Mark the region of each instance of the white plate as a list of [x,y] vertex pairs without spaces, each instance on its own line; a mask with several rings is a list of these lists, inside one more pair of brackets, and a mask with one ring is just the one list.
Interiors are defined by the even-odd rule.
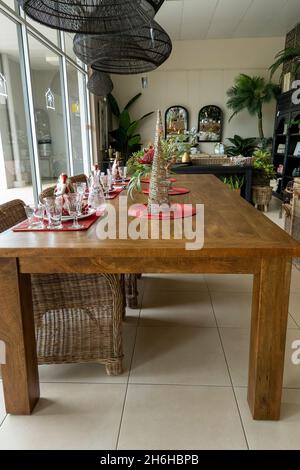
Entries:
[[[90,217],[90,216],[95,214],[96,212],[96,210],[94,209],[90,209],[88,214],[83,214],[79,216],[78,215],[78,220],[84,219]],[[64,221],[73,220],[73,216],[62,216],[62,221]]]

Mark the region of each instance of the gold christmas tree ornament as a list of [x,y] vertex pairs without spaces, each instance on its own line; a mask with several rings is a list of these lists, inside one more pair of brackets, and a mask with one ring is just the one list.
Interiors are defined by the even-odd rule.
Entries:
[[161,111],[158,109],[157,116],[156,131],[155,135],[154,154],[150,183],[148,203],[148,213],[153,215],[158,213],[161,209],[165,212],[169,212],[169,183],[166,176],[166,171],[164,158],[162,148],[161,140],[163,137],[163,131]]

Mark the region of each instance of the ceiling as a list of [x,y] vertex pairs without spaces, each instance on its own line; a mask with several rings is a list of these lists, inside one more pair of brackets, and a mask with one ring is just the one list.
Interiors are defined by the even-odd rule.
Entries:
[[[165,0],[156,17],[157,21],[167,30],[173,40],[184,40],[224,38],[284,36],[295,24],[300,23],[300,0]],[[0,51],[17,57],[19,52],[16,27],[13,22],[0,13]],[[56,55],[36,40],[29,39],[31,63],[32,68],[47,69],[53,69],[53,64],[57,69],[57,63],[51,63],[51,59]],[[57,36],[55,30],[43,26],[33,21],[29,20],[38,30],[55,43]],[[68,53],[73,57],[72,44],[72,35],[66,34],[66,44]],[[50,60],[46,60],[46,55]]]
[[167,30],[173,40],[189,40],[223,38],[258,37],[264,37],[283,36],[300,21],[300,0],[166,0],[156,17],[157,21]]

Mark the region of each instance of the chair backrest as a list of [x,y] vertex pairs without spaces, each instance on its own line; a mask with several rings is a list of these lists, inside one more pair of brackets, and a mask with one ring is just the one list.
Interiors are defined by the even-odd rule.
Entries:
[[16,199],[5,203],[0,206],[0,232],[3,232],[16,225],[21,222],[27,218],[24,206],[25,206],[24,201]]
[[84,174],[81,174],[77,175],[70,177],[71,182],[74,183],[87,183],[87,176]]
[[[43,199],[46,197],[52,197],[54,194],[55,185],[47,188],[40,193],[39,198],[40,202],[43,203]],[[81,174],[77,175],[70,177],[70,181],[73,183],[88,183],[88,180],[85,174]]]
[[50,197],[54,196],[54,192],[55,186],[54,186],[47,188],[42,191],[39,196],[39,200],[41,203],[45,202],[43,201],[45,197]]

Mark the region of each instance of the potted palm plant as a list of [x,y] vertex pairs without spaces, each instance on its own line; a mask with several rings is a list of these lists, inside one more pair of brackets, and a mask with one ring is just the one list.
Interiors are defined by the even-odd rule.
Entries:
[[257,209],[262,208],[267,211],[272,197],[272,189],[270,185],[271,180],[276,177],[274,166],[271,160],[271,156],[270,152],[259,150],[254,153],[253,169],[254,168],[253,178],[252,195],[252,199],[254,204]]
[[272,77],[276,71],[283,65],[289,62],[293,63],[292,64],[292,73],[296,75],[300,70],[300,43],[294,47],[286,48],[278,53],[275,57],[275,61],[273,65],[270,67],[271,75]]
[[251,116],[257,116],[258,122],[258,129],[259,137],[263,142],[265,139],[263,124],[263,105],[270,102],[278,96],[281,91],[279,86],[269,81],[268,83],[263,77],[256,76],[252,77],[245,74],[240,74],[235,80],[234,86],[228,90],[227,94],[228,96],[227,106],[233,111],[230,121],[238,114],[246,109]]

